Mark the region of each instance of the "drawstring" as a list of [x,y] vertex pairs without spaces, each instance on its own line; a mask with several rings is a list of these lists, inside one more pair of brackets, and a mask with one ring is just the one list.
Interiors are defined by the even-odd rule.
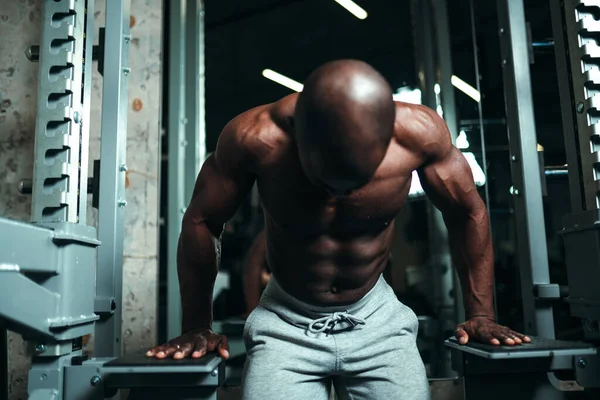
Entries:
[[346,312],[336,312],[331,315],[314,320],[308,327],[308,330],[312,333],[320,333],[326,331],[331,332],[338,323],[342,321],[349,322],[353,328],[358,324],[365,324],[364,320],[356,317]]

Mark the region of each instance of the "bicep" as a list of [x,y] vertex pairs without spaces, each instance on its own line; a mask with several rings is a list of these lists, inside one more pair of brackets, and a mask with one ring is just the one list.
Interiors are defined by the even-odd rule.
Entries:
[[419,176],[423,189],[434,205],[444,213],[463,212],[471,213],[479,211],[483,208],[484,204],[477,190],[475,185],[471,168],[465,158],[459,150],[452,145],[444,156],[434,160],[421,167],[418,171]]
[[184,220],[193,224],[205,223],[213,233],[221,230],[223,225],[233,216],[253,186],[255,179],[253,175],[243,169],[230,171],[226,170],[218,165],[213,154],[204,163],[196,182],[193,196],[185,214]]
[[202,223],[206,225],[214,236],[220,235],[223,226],[235,213],[251,189],[255,181],[255,176],[251,170],[253,157],[248,144],[251,138],[243,129],[239,121],[234,119],[225,128],[219,138],[215,152],[206,159],[198,176],[193,193],[191,201],[184,217],[184,227],[192,227]]

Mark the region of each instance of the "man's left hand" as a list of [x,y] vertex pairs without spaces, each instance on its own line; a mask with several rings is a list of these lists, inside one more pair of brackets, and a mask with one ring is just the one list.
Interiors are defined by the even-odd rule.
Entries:
[[455,333],[456,338],[461,345],[467,344],[470,339],[487,344],[498,345],[507,345],[511,346],[530,342],[531,340],[528,336],[518,333],[505,326],[498,325],[493,319],[485,317],[475,317],[457,326]]

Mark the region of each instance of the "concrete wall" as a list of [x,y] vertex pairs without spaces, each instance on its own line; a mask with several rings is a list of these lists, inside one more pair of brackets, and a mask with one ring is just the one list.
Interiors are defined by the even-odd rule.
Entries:
[[[160,131],[159,126],[162,17],[162,0],[131,0],[131,33],[129,89],[128,138],[127,161],[128,166],[126,230],[124,248],[123,316],[123,351],[130,352],[153,345],[155,341],[157,256],[158,178]],[[26,221],[30,219],[31,197],[18,194],[16,187],[20,179],[32,177],[33,150],[37,101],[37,64],[28,62],[23,53],[27,47],[40,41],[41,8],[42,0],[3,1],[0,13],[0,135],[0,215]],[[11,333],[8,340],[9,352],[9,399],[14,400],[27,398],[27,385],[28,359],[21,336]],[[102,78],[95,70],[93,80],[90,161],[99,157],[100,114]],[[104,24],[104,0],[97,0],[95,12],[96,30]],[[97,212],[89,207],[88,224],[95,224]]]

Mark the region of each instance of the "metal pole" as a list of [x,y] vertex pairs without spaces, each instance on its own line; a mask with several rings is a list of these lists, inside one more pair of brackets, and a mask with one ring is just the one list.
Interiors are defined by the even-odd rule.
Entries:
[[[469,0],[470,10],[470,18],[475,74],[476,90],[481,94],[481,89],[478,54],[478,48],[476,31],[475,14],[474,0]],[[485,135],[485,122],[483,116],[482,102],[480,100],[478,104],[478,113],[479,119],[477,123],[480,134],[482,168],[485,175],[487,178],[487,157]],[[489,183],[484,184],[484,197],[486,208],[488,212],[490,235],[492,237],[492,231],[490,211]],[[496,283],[494,279],[493,285],[494,297],[493,295],[494,314],[497,320],[497,308],[496,287]],[[462,296],[462,290],[459,295],[461,304],[459,309],[460,319],[465,319]],[[456,273],[455,280],[457,283],[458,288],[460,284]]]
[[[412,7],[418,77],[424,105],[443,114],[443,117],[448,120],[453,142],[456,138],[458,127],[454,97],[454,90],[451,83],[452,65],[446,4],[444,0],[434,0],[430,1],[413,1]],[[429,203],[429,245],[431,250],[428,262],[431,276],[431,292],[436,310],[439,314],[439,335],[446,337],[453,332],[457,322],[455,306],[456,302],[455,294],[454,275],[446,228],[441,212]],[[436,358],[435,372],[436,376],[452,376],[449,351],[440,340],[435,349]]]
[[128,96],[127,91],[129,68],[128,69],[130,0],[122,1],[106,1],[105,44],[102,107],[100,190],[98,221],[98,237],[102,244],[98,250],[98,264],[96,274],[96,298],[95,309],[100,318],[95,324],[94,347],[94,356],[99,357],[121,356],[121,339],[122,280],[125,198],[127,115]]
[[550,284],[543,209],[541,177],[538,157],[532,92],[531,87],[527,32],[523,2],[516,0],[498,0],[498,15],[504,83],[505,99],[514,194],[515,217],[525,326],[525,333],[533,335],[542,335],[547,338],[554,339],[554,324],[551,304],[536,303],[534,296],[534,286],[541,284]]
[[205,31],[206,27],[205,22],[205,13],[204,0],[198,0],[200,4],[198,15],[198,59],[199,57],[197,76],[198,74],[198,133],[199,139],[197,145],[198,149],[196,153],[196,171],[199,172],[203,163],[207,157],[206,146],[206,121],[205,112],[206,108],[205,85]]
[[[464,315],[462,304],[462,295],[453,266],[447,231],[442,213],[432,207],[432,220],[430,226],[430,244],[436,250],[431,253],[435,257],[434,266],[434,281],[436,285],[435,296],[435,305],[439,316],[441,333],[445,337],[452,335],[458,322],[458,314]],[[456,111],[455,91],[451,81],[453,72],[447,4],[446,0],[432,0],[431,10],[433,19],[432,30],[429,34],[434,34],[435,44],[437,79],[439,86],[439,99],[436,99],[436,106],[441,105],[442,115],[450,131],[452,142],[455,143],[458,136],[458,119]],[[438,376],[453,376],[450,359],[450,351],[439,341],[440,345],[439,352],[445,356],[440,357]]]
[[[422,104],[435,110],[437,107],[437,97],[435,91],[436,78],[435,73],[436,58],[431,5],[429,1],[412,0],[410,4],[411,5],[412,23],[416,66],[419,88],[421,91]],[[432,296],[434,303],[436,300],[436,293],[439,287],[438,277],[437,273],[440,269],[438,253],[430,255],[427,272],[429,284],[427,285],[428,295]],[[429,244],[431,249],[436,249],[438,236],[437,238],[439,222],[442,219],[437,209],[428,203],[428,214]],[[436,355],[435,359],[440,359]]]
[[93,65],[94,39],[95,34],[94,29],[95,25],[94,22],[93,11],[88,14],[88,10],[94,10],[95,6],[95,0],[86,0],[86,11],[84,15],[85,29],[85,42],[83,50],[82,62],[83,68],[82,72],[83,78],[81,104],[82,110],[80,120],[80,136],[81,136],[79,148],[80,155],[79,176],[79,211],[78,222],[81,224],[87,224],[88,184],[90,124],[91,106],[91,100]]
[[435,91],[436,76],[435,71],[435,53],[432,16],[430,5],[428,1],[411,0],[411,8],[414,39],[419,87],[422,94],[422,103],[427,106],[435,110],[437,101]]
[[205,146],[205,133],[204,58],[204,6],[202,0],[187,0],[186,25],[185,71],[186,85],[185,90],[186,130],[185,175],[185,197],[188,202],[191,198],[196,179],[206,151]]
[[432,7],[435,26],[435,35],[437,55],[438,80],[440,87],[440,97],[443,113],[443,117],[449,129],[452,138],[452,142],[455,143],[458,133],[458,118],[456,110],[455,94],[455,90],[451,82],[453,71],[450,37],[450,30],[448,18],[447,0],[432,0]]
[[168,121],[168,175],[167,228],[168,235],[167,256],[167,338],[173,338],[181,334],[181,328],[182,316],[177,269],[176,257],[181,224],[186,205],[186,197],[185,184],[186,180],[185,169],[186,137],[184,112],[185,108],[185,38],[186,5],[184,0],[174,0],[169,2],[169,27],[168,62],[169,71],[168,76],[169,88],[168,96],[169,100]]

